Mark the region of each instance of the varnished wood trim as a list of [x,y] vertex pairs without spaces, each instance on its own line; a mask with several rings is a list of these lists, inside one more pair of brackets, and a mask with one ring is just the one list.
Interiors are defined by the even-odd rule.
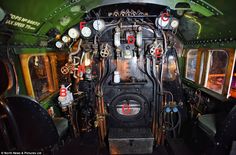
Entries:
[[204,86],[205,84],[206,79],[208,70],[208,65],[209,57],[209,53],[208,49],[206,49],[200,48],[202,49],[198,49],[202,52],[202,55],[204,52],[204,59],[203,64],[204,62],[203,66],[203,70],[202,77],[200,83],[200,85]]
[[234,49],[230,48],[231,49],[224,49],[228,54],[229,58],[228,59],[228,64],[226,70],[225,80],[222,93],[225,97],[226,96],[228,95],[228,89],[230,89],[230,83],[232,75],[232,71],[234,66],[233,67],[235,55]]
[[195,83],[199,84],[200,73],[201,63],[202,51],[198,49],[197,54],[196,67],[195,78],[194,79]]
[[27,92],[28,95],[34,98],[35,98],[35,96],[32,84],[30,73],[28,63],[29,60],[32,55],[22,54],[21,53],[20,58],[21,64],[23,75],[26,88]]
[[47,55],[43,55],[44,63],[47,75],[48,87],[49,92],[54,92],[55,91],[54,86],[53,80],[52,77],[51,66],[49,62],[49,59]]
[[59,88],[58,83],[57,68],[57,56],[55,55],[51,55],[49,56],[51,65],[52,73],[53,80],[54,90],[57,90]]

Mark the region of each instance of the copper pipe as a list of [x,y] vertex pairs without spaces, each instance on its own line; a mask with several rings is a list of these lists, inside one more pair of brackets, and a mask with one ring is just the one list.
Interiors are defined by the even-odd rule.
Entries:
[[[103,117],[103,121],[102,121],[104,132],[103,130],[104,134],[103,132],[104,135],[103,140],[105,138],[106,134],[106,127],[105,114],[105,110],[104,101],[102,88],[100,88],[101,90],[100,91],[102,96],[101,97],[101,113]],[[104,64],[104,59],[103,59],[102,64],[102,66],[103,70],[105,65]]]
[[156,111],[154,111],[152,125],[152,132],[154,136],[154,137],[157,141],[155,134],[156,136]]
[[[103,111],[104,106],[102,105],[105,104],[101,102],[103,102],[101,98],[102,96],[101,92],[102,94],[101,88],[99,83],[97,86],[97,91],[96,89],[98,97],[97,98],[98,116],[98,124],[99,140],[101,147],[104,143],[105,133],[104,135],[105,130],[104,125],[104,119],[103,121],[104,117],[103,119],[104,115],[103,116],[104,112],[104,109]],[[101,81],[103,70],[103,66],[101,62],[99,64],[99,71],[100,75],[99,80]]]

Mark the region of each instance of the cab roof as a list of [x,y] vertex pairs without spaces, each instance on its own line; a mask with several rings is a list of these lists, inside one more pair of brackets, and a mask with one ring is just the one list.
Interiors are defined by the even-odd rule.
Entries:
[[179,17],[181,23],[178,31],[180,39],[186,44],[197,43],[202,41],[219,39],[224,40],[234,40],[236,36],[236,21],[234,15],[236,5],[236,1],[232,0],[225,1],[221,0],[146,0],[122,0],[115,2],[111,0],[41,0],[37,1],[33,0],[21,0],[17,1],[13,0],[0,0],[0,17],[5,15],[5,17],[0,24],[0,33],[2,34],[0,38],[0,44],[21,45],[27,45],[31,46],[35,45],[40,46],[47,46],[47,43],[51,38],[46,35],[52,29],[57,29],[62,34],[66,30],[82,20],[83,15],[90,11],[92,9],[106,5],[111,5],[119,3],[138,4],[146,4],[161,5],[180,12],[184,12],[183,16]]

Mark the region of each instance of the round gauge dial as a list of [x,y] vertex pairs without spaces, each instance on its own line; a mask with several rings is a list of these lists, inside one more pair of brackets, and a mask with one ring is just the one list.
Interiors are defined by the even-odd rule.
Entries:
[[162,27],[162,28],[166,27],[169,23],[169,17],[160,17],[158,20],[158,25]]
[[91,36],[92,34],[92,30],[90,28],[85,26],[85,27],[82,28],[81,32],[82,36],[83,36],[87,38]]
[[100,19],[99,20],[95,20],[93,23],[93,28],[98,31],[101,31],[105,29],[105,21]]
[[57,41],[55,45],[56,45],[57,48],[62,48],[63,47],[63,43],[61,41]]
[[69,28],[68,34],[70,37],[74,39],[79,37],[79,31],[75,28],[71,28],[70,30]]
[[171,23],[171,27],[175,29],[178,27],[179,23],[180,22],[176,19],[173,19]]
[[66,43],[70,42],[70,37],[68,36],[63,36],[62,39],[63,42]]

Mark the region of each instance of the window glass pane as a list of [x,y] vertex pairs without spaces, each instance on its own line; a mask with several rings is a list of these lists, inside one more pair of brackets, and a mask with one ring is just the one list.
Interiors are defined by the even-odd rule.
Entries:
[[[48,63],[48,57],[46,56],[32,56],[31,58],[30,56],[29,62],[28,62],[32,84],[34,91],[36,101],[37,100],[39,100],[45,97],[50,94],[48,78],[46,66],[47,66],[46,63]],[[48,68],[49,70],[51,69],[49,68]]]
[[59,54],[61,55],[57,55],[57,74],[59,86],[63,84],[66,85],[68,85],[70,82],[70,74],[63,74],[61,70],[62,70],[62,66],[63,68],[68,61],[68,56],[64,54]]
[[234,68],[232,80],[231,85],[230,92],[230,96],[234,97],[235,99],[236,97],[236,66],[235,64]]
[[226,52],[224,51],[211,51],[210,54],[209,59],[207,80],[205,84],[206,87],[216,92],[221,94],[222,93],[225,77],[226,69],[228,62],[228,56]]
[[167,63],[164,63],[163,66],[163,80],[166,81],[173,81],[177,78],[176,77],[178,74],[177,62],[176,58],[172,55],[170,55],[169,57],[168,55]]
[[187,54],[186,69],[186,73],[185,77],[190,80],[194,81],[195,79],[196,68],[197,56],[197,50],[190,50]]

